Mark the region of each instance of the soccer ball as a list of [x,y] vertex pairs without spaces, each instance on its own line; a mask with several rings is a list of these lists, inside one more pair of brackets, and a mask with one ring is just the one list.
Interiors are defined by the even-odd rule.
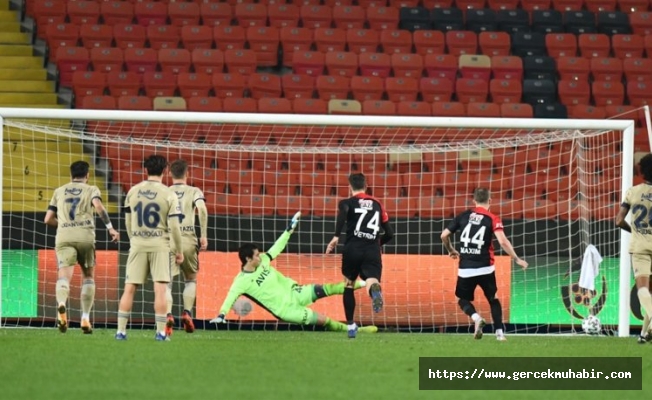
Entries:
[[253,307],[252,303],[246,298],[240,297],[234,304],[232,308],[237,315],[241,317],[245,317],[246,316],[252,311]]
[[585,333],[592,335],[598,335],[601,331],[601,324],[599,319],[595,315],[590,315],[582,321],[582,328]]

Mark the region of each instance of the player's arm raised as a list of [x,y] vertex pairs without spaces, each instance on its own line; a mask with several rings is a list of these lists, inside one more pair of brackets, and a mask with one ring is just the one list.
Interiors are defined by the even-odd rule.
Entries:
[[503,230],[498,230],[494,232],[494,233],[502,249],[507,252],[509,256],[513,258],[517,264],[521,266],[523,269],[527,268],[528,264],[527,262],[518,257],[509,240],[506,236]]
[[201,199],[195,202],[195,207],[197,208],[198,212],[200,228],[200,250],[206,250],[208,245],[207,235],[208,221],[208,212],[205,201]]
[[346,223],[347,218],[349,209],[348,203],[345,201],[340,201],[338,208],[338,213],[336,223],[335,231],[333,237],[327,246],[326,252],[327,254],[333,252],[337,246],[339,241],[339,237]]
[[109,232],[113,242],[118,242],[120,234],[114,229],[112,224],[108,213],[101,200],[99,196],[99,188],[97,194],[97,195],[92,198],[92,203],[97,213]]
[[274,259],[283,252],[291,235],[294,231],[298,224],[301,213],[297,212],[290,221],[287,228],[270,249],[265,253],[270,259]]

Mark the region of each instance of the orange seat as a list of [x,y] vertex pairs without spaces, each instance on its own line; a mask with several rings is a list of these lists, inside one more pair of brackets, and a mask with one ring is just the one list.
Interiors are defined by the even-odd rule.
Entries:
[[650,95],[652,88],[652,82],[641,82],[633,81],[627,83],[627,96],[629,103],[633,106],[637,107],[649,105],[652,103],[652,98],[651,100]]
[[349,30],[362,29],[366,18],[365,11],[361,6],[345,5],[335,5],[332,9],[333,20],[335,27]]
[[156,71],[157,67],[158,59],[157,51],[151,48],[136,49],[134,48],[128,48],[124,50],[124,57],[127,71],[142,73],[150,71]]
[[134,17],[134,6],[131,2],[117,1],[106,1],[100,3],[100,13],[105,25],[112,27],[118,24],[132,24]]
[[585,3],[587,10],[595,13],[603,11],[616,11],[617,5],[617,0],[593,0]]
[[311,98],[315,89],[315,78],[311,76],[291,74],[286,74],[281,77],[281,85],[283,89],[284,97],[291,99],[298,98]]
[[147,37],[146,28],[140,25],[124,24],[118,23],[113,28],[113,36],[115,39],[116,46],[122,49],[133,48],[144,48]]
[[79,35],[83,45],[85,48],[90,49],[97,47],[112,47],[113,37],[113,29],[110,25],[87,24],[80,25]]
[[333,217],[337,215],[338,209],[339,198],[331,196],[313,196],[311,202],[312,209],[311,212],[312,216],[319,217]]
[[424,57],[424,68],[428,77],[437,78],[444,78],[454,83],[456,83],[458,67],[458,58],[449,54],[443,54],[439,55],[433,54],[429,54]]
[[284,66],[292,66],[292,60],[295,52],[305,51],[309,51],[313,43],[313,30],[305,28],[289,27],[285,27],[280,29],[280,40],[283,50],[283,58],[282,62]]
[[256,71],[257,63],[257,55],[253,50],[237,49],[232,49],[224,51],[224,60],[227,71],[231,73],[238,73],[242,75],[250,75]]
[[506,118],[533,118],[533,110],[531,105],[523,103],[505,103],[501,105],[501,117]]
[[162,72],[170,72],[176,74],[183,72],[189,72],[191,64],[191,54],[187,49],[166,48],[158,50],[158,61]]
[[37,27],[37,32],[39,33],[39,37],[44,38],[47,31],[48,25],[61,24],[65,22],[66,14],[66,6],[67,2],[63,0],[51,0],[47,1],[35,1],[33,9],[33,14],[35,18]]
[[[384,5],[377,7],[366,7],[366,18],[370,29],[374,29],[382,32],[386,30],[394,30],[398,28],[399,20],[399,13],[397,8],[391,7],[385,7]],[[382,41],[380,42],[384,44],[386,42]]]
[[412,102],[416,101],[419,90],[419,82],[417,78],[403,77],[390,77],[385,79],[385,88],[388,100],[398,103],[403,101]]
[[144,86],[146,95],[152,98],[157,97],[169,97],[173,96],[177,88],[177,80],[175,74],[168,72],[164,72],[148,71],[143,74],[143,86]]
[[118,100],[118,109],[123,110],[132,110],[149,111],[153,109],[152,99],[148,97],[144,96],[121,96]]
[[478,37],[479,46],[482,54],[492,57],[497,56],[509,56],[511,47],[511,38],[507,32],[481,32]]
[[648,12],[638,12],[629,14],[629,19],[633,34],[645,36],[651,34],[652,34],[652,13]]
[[275,74],[261,73],[255,73],[248,77],[248,87],[250,91],[250,96],[255,99],[265,98],[269,97],[274,98],[280,98],[282,93],[281,77]]
[[371,76],[353,76],[350,82],[351,90],[354,99],[363,102],[367,100],[381,100],[384,93],[384,81],[382,78]]
[[419,198],[391,197],[385,197],[383,203],[385,208],[390,216],[401,218],[412,218],[416,216],[419,212],[418,202]]
[[188,111],[193,112],[221,112],[223,108],[221,99],[214,97],[198,97],[193,96],[187,99],[187,105]]
[[562,80],[589,80],[590,64],[589,59],[581,57],[561,57],[557,59],[557,69]]
[[380,32],[380,42],[383,52],[389,54],[408,54],[412,53],[412,34],[406,30],[384,30]]
[[567,106],[570,106],[582,104],[589,104],[591,97],[591,88],[588,81],[582,81],[578,80],[574,81],[561,80],[559,81],[557,90],[561,103]]
[[622,105],[625,97],[625,90],[623,84],[619,82],[600,81],[592,82],[592,92],[594,100],[596,106],[617,105]]
[[279,28],[289,27],[293,28],[298,26],[300,15],[299,7],[295,4],[285,4],[280,3],[276,4],[272,4],[268,5],[269,26]]
[[47,26],[47,33],[48,45],[50,48],[50,60],[56,62],[56,55],[58,47],[76,47],[80,34],[80,29],[78,25],[72,24],[51,24]]
[[327,114],[328,110],[327,103],[323,100],[319,99],[301,98],[295,98],[292,102],[293,109],[294,113],[301,114]]
[[417,173],[409,173],[403,176],[403,180],[405,184],[408,196],[413,197],[430,197],[434,195],[439,184],[440,178],[439,179],[440,174],[437,172],[421,172]]
[[205,193],[206,201],[206,205],[209,213],[219,215],[240,215],[240,196],[235,194],[215,193],[207,192]]
[[552,0],[553,8],[554,9],[561,12],[568,11],[578,11],[582,10],[584,4],[584,0]]
[[[327,173],[312,171],[307,168],[302,173],[298,174],[299,185],[301,189],[301,195],[306,196],[321,196],[330,195],[331,190],[333,185],[332,180],[332,175]],[[290,165],[302,163],[301,159],[296,160],[291,157],[303,157],[303,154],[291,154],[289,161]],[[307,162],[302,162],[305,164],[314,164],[312,156]]]
[[292,113],[292,106],[290,100],[283,98],[278,98],[267,97],[258,99],[258,113],[269,113],[288,114]]
[[420,78],[423,73],[423,68],[424,62],[422,56],[415,54],[391,54],[391,63],[393,72],[395,77],[403,77]]
[[256,62],[258,66],[265,67],[272,67],[278,65],[278,55],[280,36],[279,29],[274,27],[249,27],[246,32],[246,36],[250,49],[256,52]]
[[441,55],[445,53],[445,36],[441,31],[421,30],[413,31],[413,42],[415,47],[416,53],[424,57],[429,54]]
[[332,8],[328,6],[318,5],[302,5],[300,9],[300,14],[303,25],[303,27],[315,29],[316,28],[327,28],[331,26],[332,20]]
[[316,80],[316,88],[320,99],[327,101],[333,99],[347,99],[350,88],[350,78],[343,76],[335,76],[319,75]]
[[257,27],[266,26],[267,20],[267,6],[263,4],[239,3],[235,5],[234,14],[239,26],[246,28],[249,27]]
[[518,80],[512,80],[492,79],[489,84],[492,101],[495,103],[501,104],[506,103],[520,103],[522,95],[522,83]]
[[160,26],[166,24],[168,15],[168,9],[166,4],[161,2],[137,2],[134,6],[134,12],[137,23],[143,26],[148,26],[153,25]]
[[463,103],[478,102],[486,102],[489,89],[489,85],[487,81],[476,79],[466,79],[462,78],[457,80],[455,90],[458,100]]
[[261,216],[269,216],[274,215],[275,211],[275,200],[274,196],[262,195],[256,195],[252,196],[241,196],[240,201],[242,214],[248,215]]
[[367,52],[368,53],[375,53],[378,51],[378,47],[380,43],[380,36],[377,30],[363,29],[349,29],[346,35],[346,39],[348,46],[348,51],[358,54]]
[[135,72],[129,72],[113,71],[107,74],[107,84],[110,93],[112,97],[131,96],[137,96],[140,90],[142,83],[142,75]]
[[204,73],[193,73],[183,72],[178,74],[177,81],[180,93],[181,96],[185,98],[198,97],[207,97],[211,86],[211,76]]
[[571,33],[548,33],[545,38],[546,45],[548,56],[555,58],[562,57],[576,57],[578,47],[576,35]]
[[619,9],[623,12],[625,12],[631,15],[635,14],[649,10],[649,0],[618,0]]
[[214,73],[212,77],[211,85],[217,97],[222,98],[230,98],[228,97],[241,98],[244,96],[244,92],[247,86],[245,76],[237,73]]
[[453,208],[450,200],[442,197],[419,197],[417,206],[418,212],[420,218],[432,218],[436,219],[451,218],[453,215]]
[[623,70],[623,64],[621,60],[617,58],[591,58],[590,63],[591,75],[595,81],[618,81],[622,80]]
[[241,26],[231,26],[221,25],[213,27],[213,38],[215,41],[217,48],[223,51],[231,49],[244,49],[246,41],[246,30]]
[[581,56],[586,58],[599,57],[609,57],[611,47],[609,37],[605,34],[600,34],[584,33],[579,35],[578,43]]
[[226,25],[230,25],[232,20],[234,17],[234,10],[231,4],[226,3],[202,2],[200,5],[200,14],[203,24],[210,27]]
[[223,72],[224,66],[224,55],[221,50],[211,49],[194,49],[191,54],[191,61],[194,68],[195,72],[208,74],[209,75]]
[[532,199],[523,199],[523,217],[526,219],[544,219],[544,220],[557,218],[557,211],[556,202],[548,200]]
[[517,220],[523,218],[523,204],[521,200],[512,200],[500,199],[502,200],[492,201],[492,212],[497,215],[504,220]]
[[432,109],[430,104],[425,102],[413,101],[402,101],[397,103],[397,115],[406,116],[432,116]]
[[385,78],[389,76],[391,71],[391,58],[388,54],[376,53],[363,53],[358,56],[358,61],[360,68],[360,74],[364,76],[376,76]]
[[569,117],[575,119],[607,119],[605,108],[603,107],[597,107],[589,105],[584,105],[580,104],[568,108],[569,112]]
[[623,61],[623,67],[625,78],[628,82],[633,81],[652,81],[652,59],[646,58],[629,58],[624,60]]
[[349,52],[328,52],[325,57],[325,65],[329,75],[333,75],[349,77],[356,75],[358,67],[358,58],[355,53]]
[[636,110],[636,107],[629,105],[626,106],[622,105],[609,105],[604,107],[605,109],[607,119],[616,119],[637,120],[639,126],[645,125],[645,113],[641,110]]
[[365,100],[362,104],[362,114],[366,115],[387,116],[396,115],[396,106],[394,102],[383,100]]
[[70,23],[78,25],[85,24],[96,24],[99,22],[100,12],[100,4],[93,1],[72,1],[67,3],[67,13]]
[[106,74],[102,72],[90,71],[75,71],[72,76],[72,86],[76,97],[80,98],[87,96],[102,96],[107,86],[107,81]]
[[471,31],[448,31],[445,35],[448,53],[454,56],[458,56],[464,54],[476,54],[478,45],[477,41],[478,41],[476,33]]
[[501,114],[500,105],[493,103],[482,103],[472,102],[467,105],[466,110],[467,117],[486,118],[500,118]]
[[325,66],[325,56],[322,52],[304,51],[303,51],[293,53],[292,65],[295,74],[304,74],[314,76],[318,76],[322,74]]
[[114,97],[111,96],[93,95],[88,96],[80,97],[81,101],[77,103],[77,108],[86,109],[109,110],[116,110],[116,102]]
[[611,45],[615,57],[622,59],[629,58],[638,58],[643,57],[644,47],[644,40],[640,35],[614,34],[611,38]]
[[167,48],[175,49],[178,48],[179,40],[181,36],[180,29],[179,27],[170,25],[158,26],[151,25],[147,27],[147,37],[150,44],[150,47],[156,50]]
[[119,48],[92,48],[90,54],[90,59],[94,70],[100,72],[121,71],[123,67],[124,59],[123,51]]
[[168,5],[168,13],[171,24],[179,27],[188,26],[195,26],[200,24],[200,5],[196,3],[176,2],[170,2]]
[[509,79],[522,80],[523,76],[523,63],[522,58],[511,56],[493,56],[491,59],[492,73],[494,79]]
[[60,75],[60,84],[63,86],[70,87],[72,83],[72,77],[75,71],[86,71],[90,64],[90,59],[88,50],[82,47],[58,47],[56,55],[57,65]]
[[488,6],[490,9],[497,10],[512,10],[517,9],[519,4],[519,0],[488,0]]
[[325,53],[332,52],[344,52],[346,48],[346,30],[339,28],[318,28],[314,30],[314,40],[317,50]]
[[250,98],[242,98],[228,97],[223,100],[223,112],[242,113],[257,113],[257,100]]
[[432,116],[437,117],[466,117],[466,108],[464,104],[459,102],[441,102],[437,101],[432,103]]
[[211,28],[207,26],[202,26],[186,25],[181,28],[181,40],[185,49],[191,52],[196,49],[211,49],[213,41]]
[[288,216],[292,216],[298,211],[300,211],[306,215],[308,215],[312,207],[310,202],[310,198],[301,196],[296,196],[292,195],[286,196],[280,196],[276,197],[276,203],[277,215],[286,217]]
[[449,80],[445,78],[421,78],[419,82],[419,88],[424,102],[446,102],[450,101],[454,90],[454,84]]

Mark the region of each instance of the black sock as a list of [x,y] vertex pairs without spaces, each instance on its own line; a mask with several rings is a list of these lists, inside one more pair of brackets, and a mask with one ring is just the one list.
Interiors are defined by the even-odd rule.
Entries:
[[346,319],[348,324],[350,325],[354,323],[354,314],[355,310],[356,302],[354,294],[354,288],[345,287],[343,295],[343,302],[345,314]]
[[494,330],[499,329],[503,329],[502,314],[502,309],[500,301],[498,299],[494,299],[489,302],[490,304],[491,312],[494,328]]
[[462,299],[458,299],[458,304],[464,313],[470,317],[474,314],[476,313],[476,311],[473,305],[470,301]]

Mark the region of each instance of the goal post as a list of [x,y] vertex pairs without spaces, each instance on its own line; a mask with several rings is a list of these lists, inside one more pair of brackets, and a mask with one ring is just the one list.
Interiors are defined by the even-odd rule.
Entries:
[[[70,161],[82,158],[91,161],[92,182],[101,187],[117,226],[122,227],[119,208],[127,189],[144,177],[141,164],[143,156],[159,152],[171,160],[182,157],[190,163],[190,182],[204,191],[211,216],[209,231],[209,252],[201,253],[196,318],[204,321],[213,318],[240,264],[233,252],[242,242],[252,241],[268,249],[294,211],[303,211],[303,221],[276,266],[301,285],[339,279],[339,252],[332,256],[322,254],[333,232],[337,200],[347,195],[346,178],[350,172],[364,172],[372,194],[384,203],[395,223],[396,238],[385,248],[383,277],[387,307],[381,314],[372,314],[368,299],[358,292],[357,321],[413,331],[467,332],[471,322],[458,308],[454,294],[455,262],[447,258],[438,236],[452,216],[468,206],[473,187],[487,186],[492,194],[492,208],[506,223],[508,236],[531,267],[523,272],[495,245],[500,292],[509,332],[544,332],[579,329],[581,317],[598,310],[602,323],[619,336],[627,337],[638,316],[630,307],[631,277],[627,235],[614,227],[615,208],[634,181],[634,120],[586,120],[451,118],[335,115],[308,115],[72,110],[0,108],[3,170],[2,206],[3,210],[0,325],[54,326],[53,276],[57,275],[52,248],[54,231],[43,226],[42,218],[53,189],[65,180]],[[119,246],[108,244],[103,229],[98,229],[98,290],[93,318],[96,324],[110,326],[115,322],[128,243],[123,229]],[[605,259],[594,291],[577,287],[578,265],[588,244],[596,244]],[[147,284],[138,299],[132,324],[152,324],[151,289]],[[255,304],[250,315],[229,314],[229,318],[245,325],[277,326],[276,322]],[[313,309],[342,319],[341,299],[330,298],[316,302]],[[74,281],[71,293],[72,321],[78,320],[78,293]],[[489,319],[488,307],[478,290],[475,297],[480,311]],[[177,281],[175,311],[181,303]]]

